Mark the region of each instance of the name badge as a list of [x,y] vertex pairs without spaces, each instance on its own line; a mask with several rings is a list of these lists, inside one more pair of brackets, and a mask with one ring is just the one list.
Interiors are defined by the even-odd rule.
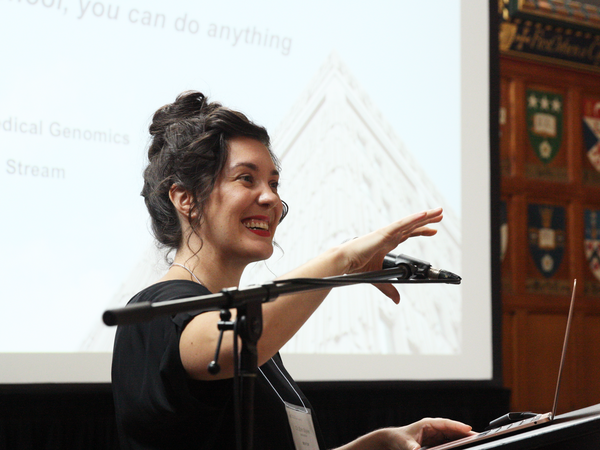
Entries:
[[319,450],[319,448],[310,409],[284,402],[296,450]]

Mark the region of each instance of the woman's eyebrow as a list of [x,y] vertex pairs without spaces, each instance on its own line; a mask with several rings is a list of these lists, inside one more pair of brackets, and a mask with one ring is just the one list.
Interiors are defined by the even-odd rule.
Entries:
[[[235,170],[239,167],[245,167],[250,169],[256,172],[260,171],[259,170],[258,166],[256,164],[249,162],[240,162],[231,167],[231,170]],[[278,170],[274,168],[271,172],[271,175],[278,176],[280,175]]]

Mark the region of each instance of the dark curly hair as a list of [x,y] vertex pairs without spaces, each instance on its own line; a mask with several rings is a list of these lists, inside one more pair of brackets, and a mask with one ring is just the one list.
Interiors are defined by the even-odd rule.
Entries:
[[[182,229],[176,210],[169,197],[170,188],[174,184],[190,192],[193,199],[193,205],[188,214],[188,219],[193,231],[199,229],[203,214],[203,208],[228,157],[228,141],[236,137],[248,137],[258,140],[267,148],[276,167],[280,170],[280,164],[270,147],[270,139],[266,129],[253,123],[243,114],[225,107],[218,103],[209,101],[202,93],[194,91],[181,93],[174,102],[166,105],[157,110],[149,128],[151,140],[148,152],[149,163],[144,172],[144,185],[141,193],[151,217],[153,234],[162,246],[172,249],[179,249],[182,244]],[[284,219],[289,207],[283,202],[284,209],[280,221]]]

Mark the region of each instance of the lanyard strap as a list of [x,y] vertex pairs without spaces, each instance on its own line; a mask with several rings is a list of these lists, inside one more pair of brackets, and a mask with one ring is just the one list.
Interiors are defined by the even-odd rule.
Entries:
[[[271,360],[275,366],[279,371],[283,377],[287,382],[298,397],[305,411],[303,412],[308,412],[308,410],[305,405],[300,395],[299,394],[280,368],[278,366],[276,362],[271,358]],[[259,370],[263,376],[267,381],[272,388],[283,403],[286,404],[286,403],[270,381],[266,376],[260,367],[259,366]]]

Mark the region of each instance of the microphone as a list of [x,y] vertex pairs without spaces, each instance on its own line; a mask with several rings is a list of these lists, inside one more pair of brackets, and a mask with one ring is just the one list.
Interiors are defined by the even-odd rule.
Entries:
[[430,263],[402,254],[396,255],[389,253],[384,258],[383,265],[383,269],[394,268],[402,268],[406,271],[397,277],[400,279],[418,279],[441,280],[449,280],[460,281],[461,277],[451,272],[431,267]]

